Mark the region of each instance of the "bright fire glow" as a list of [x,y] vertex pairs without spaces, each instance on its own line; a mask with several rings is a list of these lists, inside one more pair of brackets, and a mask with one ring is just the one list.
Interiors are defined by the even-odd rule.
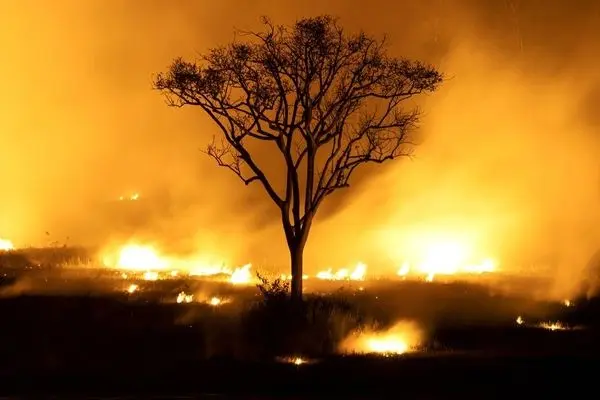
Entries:
[[155,281],[159,279],[159,275],[158,272],[154,271],[146,271],[143,276],[144,280],[149,281]]
[[231,284],[249,284],[252,280],[252,276],[250,271],[252,264],[247,264],[239,268],[236,268],[231,275],[230,280]]
[[134,284],[132,284],[127,288],[127,292],[130,294],[132,294],[138,290],[138,285]]
[[191,276],[208,277],[220,275],[228,276],[229,282],[233,284],[247,284],[252,282],[251,264],[247,264],[237,268],[229,268],[223,263],[210,262],[206,259],[194,258],[169,257],[162,254],[152,245],[128,244],[113,252],[105,252],[103,259],[105,266],[112,268],[128,271],[144,272],[143,279],[152,281],[167,278],[176,278],[182,273]]
[[9,240],[0,238],[0,251],[9,251],[14,250],[14,246],[12,242]]
[[335,272],[330,268],[324,271],[319,272],[315,275],[317,279],[326,280],[346,280],[361,281],[365,279],[367,268],[366,264],[359,262],[352,270],[347,268],[341,269]]
[[471,246],[462,241],[456,240],[438,240],[429,242],[421,243],[421,250],[416,262],[412,264],[406,261],[401,266],[397,272],[398,276],[405,277],[411,275],[424,275],[427,281],[432,281],[436,275],[477,274],[493,272],[497,270],[496,263],[493,259],[487,258],[480,262],[476,263],[471,262],[472,258],[472,253]]
[[116,264],[117,268],[121,269],[142,271],[143,270],[152,270],[163,269],[167,267],[165,260],[163,260],[151,246],[145,246],[133,244],[125,246],[119,252]]
[[296,356],[290,356],[288,357],[281,357],[276,359],[280,362],[291,364],[295,364],[293,365],[299,366],[315,362],[312,360]]
[[180,292],[177,297],[176,301],[178,304],[183,303],[191,303],[193,300],[194,295],[187,294],[184,292]]
[[414,350],[422,343],[423,335],[422,331],[415,323],[408,321],[403,321],[398,323],[388,330],[380,332],[374,331],[368,331],[355,333],[351,335],[343,341],[340,350],[344,353],[375,353],[387,355],[394,354],[403,354]]
[[[114,251],[105,253],[104,260],[105,266],[122,270],[144,272],[144,280],[154,280],[175,278],[181,275],[204,277],[213,277],[222,276],[233,284],[249,284],[254,281],[251,270],[252,264],[247,264],[237,268],[231,268],[217,258],[203,257],[176,257],[164,255],[154,246],[146,244],[132,243],[121,247]],[[455,240],[437,240],[424,242],[415,242],[419,257],[413,257],[413,262],[405,261],[397,272],[400,277],[419,276],[424,277],[428,281],[432,281],[436,275],[478,274],[497,271],[496,263],[489,258],[477,263],[469,262],[473,259],[471,248],[465,241]],[[337,270],[331,268],[319,272],[311,278],[331,281],[364,281],[367,277],[367,264],[359,262],[352,268],[344,268]],[[285,280],[290,280],[291,276],[285,274],[280,277]],[[303,275],[302,279],[310,279],[309,275]]]
[[568,330],[568,326],[567,328],[563,323],[556,321],[558,322],[546,322],[539,324],[539,327],[549,330],[553,331],[562,330]]
[[212,306],[218,306],[222,304],[223,304],[223,300],[218,297],[211,297],[208,301],[207,303]]

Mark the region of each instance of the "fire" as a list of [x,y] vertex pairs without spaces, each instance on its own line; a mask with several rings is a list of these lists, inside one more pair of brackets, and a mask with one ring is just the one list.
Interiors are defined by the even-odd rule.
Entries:
[[155,281],[159,279],[159,275],[158,272],[154,271],[146,271],[143,276],[143,279],[147,281]]
[[[238,268],[229,268],[223,263],[211,262],[207,257],[193,257],[187,258],[166,256],[152,245],[128,244],[112,252],[106,251],[103,260],[105,266],[126,271],[143,272],[143,279],[152,281],[167,278],[176,278],[182,275],[208,277],[220,275],[226,275],[231,284],[246,284],[252,282],[251,263]],[[128,275],[123,272],[123,277]]]
[[127,288],[127,292],[130,294],[132,294],[138,290],[138,285],[134,284],[132,284]]
[[[552,331],[555,331],[570,330],[571,328],[565,325],[559,321],[554,321],[556,322],[544,322],[534,325],[528,325],[531,327],[535,327],[544,329]],[[520,316],[518,316],[516,320],[516,324],[525,326],[524,323],[525,323],[524,319]]]
[[552,331],[563,330],[568,330],[568,326],[567,328],[563,323],[556,321],[558,322],[546,322],[539,324],[539,327],[545,329]]
[[367,267],[365,263],[359,262],[354,269],[351,270],[346,268],[339,270],[335,272],[330,268],[324,271],[318,272],[316,276],[317,279],[326,280],[346,280],[361,281],[365,279]]
[[125,246],[119,251],[116,263],[116,267],[120,269],[143,271],[141,270],[152,270],[163,269],[167,267],[166,260],[162,259],[154,248],[150,246],[145,246],[134,244]]
[[392,336],[388,336],[381,338],[372,338],[366,340],[367,347],[370,351],[374,353],[393,354],[401,354],[405,353],[409,350],[409,346],[403,338]]
[[252,280],[252,276],[250,271],[252,264],[247,264],[239,268],[236,268],[231,274],[230,279],[230,283],[235,284],[249,284]]
[[284,363],[291,364],[298,366],[314,363],[316,361],[297,356],[289,356],[287,357],[279,357],[278,356],[277,361]]
[[204,277],[217,275],[221,274],[225,274],[229,275],[230,273],[229,269],[222,265],[218,264],[210,264],[212,263],[198,261],[193,263],[195,264],[190,268],[188,275],[193,276]]
[[398,323],[388,330],[383,332],[371,331],[361,332],[353,334],[343,341],[340,350],[345,353],[376,353],[386,355],[398,355],[413,351],[421,344],[423,336],[421,329],[412,322],[404,321]]
[[193,300],[193,295],[186,294],[185,292],[180,292],[177,297],[176,301],[178,304],[185,303],[191,303]]
[[221,305],[227,304],[231,302],[231,299],[227,299],[218,297],[216,296],[214,296],[212,297],[206,301],[206,305],[207,304],[214,307],[223,306]]
[[421,252],[417,262],[412,265],[407,261],[404,262],[397,272],[398,276],[405,277],[412,274],[420,275],[424,275],[427,281],[432,281],[436,275],[477,274],[493,272],[497,270],[496,263],[493,259],[487,258],[478,263],[471,263],[472,251],[469,245],[459,240],[438,240],[421,245]]
[[0,238],[0,251],[9,251],[14,250],[14,246],[12,242],[9,240]]
[[211,297],[213,298],[209,299],[208,304],[212,306],[217,306],[221,305],[223,301],[220,298],[216,297]]
[[[292,275],[290,274],[281,274],[280,277],[280,279],[286,281],[284,280],[291,281],[292,279]],[[303,280],[305,280],[309,279],[309,275],[305,274],[303,274],[302,277]]]

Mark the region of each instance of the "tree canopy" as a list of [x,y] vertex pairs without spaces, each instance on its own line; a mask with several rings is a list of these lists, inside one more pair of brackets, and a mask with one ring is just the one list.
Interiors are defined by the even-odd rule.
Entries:
[[[401,106],[405,100],[422,93],[435,91],[443,80],[442,74],[434,67],[421,62],[388,56],[386,38],[378,39],[363,32],[347,33],[331,15],[300,19],[293,26],[275,25],[264,17],[264,30],[259,32],[237,31],[236,40],[227,45],[211,49],[197,60],[175,59],[167,72],[159,74],[155,80],[155,87],[164,93],[170,106],[198,106],[214,123],[220,132],[221,140],[214,140],[205,151],[221,166],[228,168],[246,184],[258,181],[279,209],[286,238],[292,257],[292,293],[301,292],[302,254],[315,213],[325,198],[336,190],[349,186],[352,175],[361,165],[383,162],[410,154],[412,144],[410,135],[419,119],[419,110],[414,106],[408,111]],[[251,143],[272,144],[273,155],[281,158],[285,167],[285,185],[279,188],[268,178],[252,148]]]

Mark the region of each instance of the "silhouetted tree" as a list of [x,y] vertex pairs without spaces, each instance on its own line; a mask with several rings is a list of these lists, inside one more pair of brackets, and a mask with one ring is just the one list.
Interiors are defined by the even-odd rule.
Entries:
[[[410,154],[410,132],[420,116],[415,106],[409,111],[401,110],[401,102],[417,94],[434,91],[442,81],[442,75],[434,68],[419,62],[387,56],[385,39],[379,40],[364,33],[347,34],[330,15],[298,20],[293,26],[276,26],[264,17],[265,30],[258,32],[236,32],[239,39],[226,46],[214,48],[197,61],[175,60],[167,72],[157,75],[154,87],[163,92],[170,106],[196,106],[205,112],[220,130],[222,140],[214,140],[205,152],[221,166],[228,168],[246,184],[258,181],[278,208],[291,257],[292,299],[302,299],[303,253],[315,214],[325,198],[336,190],[349,186],[351,176],[359,166],[370,163],[380,163]],[[268,157],[280,157],[285,167],[285,184],[278,188],[273,179],[268,178],[255,153],[257,143],[265,144],[261,151],[273,148]]]

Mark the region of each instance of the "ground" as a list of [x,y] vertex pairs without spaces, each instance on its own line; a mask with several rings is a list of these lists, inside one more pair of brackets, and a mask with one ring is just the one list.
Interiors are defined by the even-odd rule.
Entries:
[[[497,291],[476,283],[435,283],[383,281],[355,285],[323,284],[321,296],[344,297],[362,313],[384,324],[401,319],[417,320],[426,331],[420,352],[390,357],[366,355],[342,356],[327,352],[325,347],[307,346],[315,353],[311,362],[299,365],[255,353],[256,342],[248,336],[249,325],[263,338],[277,330],[273,320],[251,320],[247,326],[242,311],[259,299],[256,289],[203,280],[174,279],[169,281],[141,282],[135,293],[127,293],[128,284],[119,277],[96,270],[67,271],[48,267],[7,268],[5,264],[0,303],[1,326],[0,335],[0,394],[35,392],[79,396],[83,393],[113,395],[136,394],[144,398],[164,394],[168,396],[209,393],[226,396],[295,396],[299,398],[331,397],[331,393],[349,398],[398,398],[506,397],[527,390],[539,396],[559,390],[569,390],[572,394],[594,383],[592,363],[600,360],[598,302],[594,300],[569,304],[536,301]],[[212,305],[208,302],[176,304],[175,299],[181,291],[232,300],[229,304]],[[571,329],[543,329],[537,322],[560,321]],[[320,340],[323,331],[310,332],[309,341]],[[525,322],[520,325],[515,321],[519,315]],[[347,319],[336,319],[336,323],[347,324]]]

